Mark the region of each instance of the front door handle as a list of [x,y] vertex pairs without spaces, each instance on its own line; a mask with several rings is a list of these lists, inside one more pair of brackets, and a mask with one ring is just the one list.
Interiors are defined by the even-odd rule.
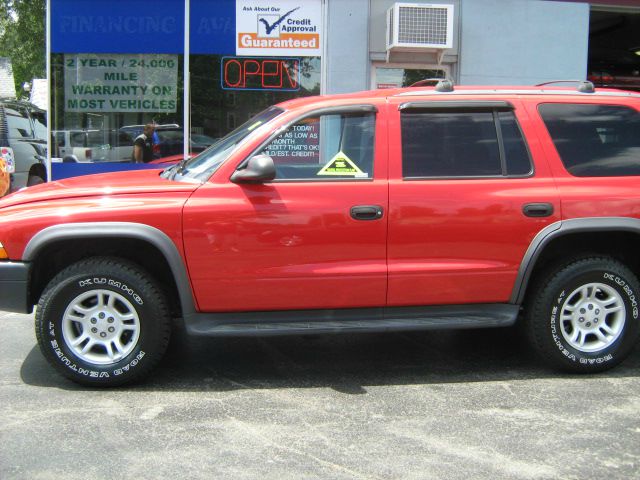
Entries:
[[554,213],[554,209],[553,204],[549,203],[530,203],[524,205],[522,210],[524,215],[530,217],[546,217],[550,216]]
[[355,206],[351,207],[350,212],[352,218],[356,220],[376,220],[382,218],[383,214],[383,207],[376,205],[362,205],[360,206]]

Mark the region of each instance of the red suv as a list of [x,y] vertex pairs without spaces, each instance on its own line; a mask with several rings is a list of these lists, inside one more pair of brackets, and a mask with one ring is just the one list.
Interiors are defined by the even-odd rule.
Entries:
[[19,312],[35,311],[37,339],[45,356],[63,375],[83,384],[111,386],[143,378],[163,355],[170,337],[171,318],[181,318],[190,334],[216,336],[265,335],[498,327],[524,322],[534,348],[553,366],[576,372],[600,372],[622,361],[637,343],[640,258],[637,246],[640,239],[640,94],[581,86],[578,90],[554,87],[456,87],[444,82],[435,87],[389,90],[291,100],[260,113],[199,156],[168,168],[74,178],[29,188],[0,201],[1,309]]

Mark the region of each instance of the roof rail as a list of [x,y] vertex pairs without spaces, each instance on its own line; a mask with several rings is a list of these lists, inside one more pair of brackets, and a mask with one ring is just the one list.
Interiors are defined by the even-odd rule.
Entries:
[[444,78],[425,78],[414,83],[409,87],[423,87],[431,84],[435,84],[435,90],[439,92],[452,92],[454,89],[454,84],[452,80]]
[[551,81],[538,84],[534,85],[538,87],[550,85],[562,83],[568,83],[577,84],[577,91],[581,93],[595,93],[595,88],[593,83],[589,81],[581,80],[554,80],[556,81]]

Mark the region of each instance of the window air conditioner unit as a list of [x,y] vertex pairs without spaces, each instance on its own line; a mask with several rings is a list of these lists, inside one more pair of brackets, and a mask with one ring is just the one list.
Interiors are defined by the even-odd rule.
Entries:
[[416,52],[428,50],[435,51],[453,48],[453,20],[454,6],[447,4],[425,4],[395,3],[387,12],[387,39],[386,43],[387,53],[394,51],[401,51]]

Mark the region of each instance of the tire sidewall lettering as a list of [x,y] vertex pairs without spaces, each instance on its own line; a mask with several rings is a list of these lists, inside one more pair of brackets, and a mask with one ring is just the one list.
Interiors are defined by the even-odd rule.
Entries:
[[94,370],[90,368],[83,367],[78,365],[79,362],[70,359],[61,348],[57,341],[52,339],[50,343],[55,355],[59,358],[60,362],[75,373],[86,377],[97,378],[109,378],[112,376],[118,376],[129,371],[141,362],[140,361],[145,355],[144,351],[140,350],[135,357],[127,364],[119,368],[112,370]]
[[[561,332],[559,322],[562,306],[566,300],[567,294],[582,283],[588,283],[592,281],[599,281],[616,289],[623,299],[627,315],[627,322],[637,321],[639,313],[638,300],[635,293],[627,281],[616,273],[604,271],[597,273],[593,272],[573,279],[567,287],[563,289],[556,295],[550,311],[548,323],[551,340],[560,353],[569,361],[585,365],[594,365],[603,364],[614,360],[618,347],[624,339],[624,333],[616,341],[599,352],[589,353],[578,351],[566,344]],[[624,330],[630,326],[625,323]],[[586,277],[591,277],[587,281]]]
[[603,275],[604,279],[614,283],[621,288],[629,301],[631,306],[631,315],[636,321],[638,318],[639,311],[638,308],[638,301],[635,294],[631,288],[626,281],[617,275],[605,272]]
[[111,365],[96,365],[85,362],[74,355],[67,346],[63,337],[61,325],[63,320],[64,309],[73,298],[85,292],[96,290],[107,290],[115,292],[130,298],[139,315],[141,324],[144,324],[146,306],[142,295],[138,293],[136,289],[129,287],[125,281],[108,276],[85,276],[73,281],[62,287],[59,293],[66,300],[64,306],[52,307],[53,313],[52,320],[48,321],[46,331],[50,338],[48,345],[59,363],[77,375],[92,379],[100,379],[123,376],[129,373],[141,365],[146,354],[144,348],[145,336],[145,329],[141,328],[140,336],[137,344],[133,351],[125,358]]
[[89,289],[111,287],[119,293],[123,293],[133,299],[140,306],[144,305],[144,302],[141,296],[132,288],[125,283],[121,281],[105,277],[89,277],[78,280],[77,284],[79,288],[94,287]]

